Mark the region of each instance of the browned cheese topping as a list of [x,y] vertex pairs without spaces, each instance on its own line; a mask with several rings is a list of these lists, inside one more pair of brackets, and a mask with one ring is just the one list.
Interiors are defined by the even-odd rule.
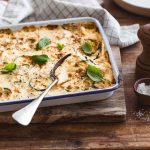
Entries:
[[0,100],[4,100],[19,99],[29,98],[37,96],[41,93],[41,90],[46,88],[51,82],[50,75],[50,71],[58,60],[66,54],[71,53],[72,55],[66,59],[64,63],[57,69],[56,74],[59,80],[58,82],[47,95],[52,95],[65,94],[69,92],[77,92],[89,90],[93,90],[97,88],[106,88],[111,86],[115,84],[115,80],[113,74],[112,68],[110,63],[108,54],[105,48],[104,42],[102,37],[94,23],[83,23],[81,24],[69,24],[60,26],[52,25],[37,27],[32,26],[23,28],[19,30],[15,31],[1,29],[0,32]]

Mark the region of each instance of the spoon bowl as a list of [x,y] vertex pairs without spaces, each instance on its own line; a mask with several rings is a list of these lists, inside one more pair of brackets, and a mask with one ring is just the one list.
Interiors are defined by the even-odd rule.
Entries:
[[70,56],[72,55],[70,54],[68,54],[66,55],[60,59],[58,61],[50,72],[50,78],[52,79],[52,83],[50,83],[50,84],[44,92],[39,95],[39,97],[38,97],[29,104],[23,108],[19,110],[12,114],[13,119],[15,120],[22,125],[27,126],[31,121],[38,107],[42,101],[43,99],[49,91],[58,81],[58,79],[56,75],[55,76],[55,72],[60,65]]

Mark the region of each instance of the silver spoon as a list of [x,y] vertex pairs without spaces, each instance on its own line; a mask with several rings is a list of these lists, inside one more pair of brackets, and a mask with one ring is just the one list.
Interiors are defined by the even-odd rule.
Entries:
[[71,54],[67,54],[58,61],[50,72],[50,77],[52,80],[52,82],[43,93],[41,93],[39,97],[38,97],[29,104],[23,108],[19,110],[12,114],[13,119],[15,120],[22,125],[26,126],[29,125],[29,124],[31,121],[38,107],[42,101],[43,99],[49,91],[58,81],[58,79],[55,74],[56,69],[62,64],[65,60],[66,59],[70,56],[71,56]]

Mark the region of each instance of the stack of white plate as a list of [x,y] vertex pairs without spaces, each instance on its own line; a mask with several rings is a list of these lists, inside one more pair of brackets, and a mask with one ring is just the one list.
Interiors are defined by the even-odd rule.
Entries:
[[118,5],[128,11],[132,12],[136,14],[142,15],[150,17],[150,0],[114,0]]

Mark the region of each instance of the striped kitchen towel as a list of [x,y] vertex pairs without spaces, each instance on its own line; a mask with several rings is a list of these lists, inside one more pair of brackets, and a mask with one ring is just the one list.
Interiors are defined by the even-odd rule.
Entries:
[[38,21],[42,20],[59,19],[69,18],[76,17],[86,17],[88,16],[93,17],[99,20],[103,27],[110,43],[110,44],[115,45],[117,45],[121,47],[126,47],[138,42],[137,31],[139,29],[139,25],[138,24],[127,26],[122,26],[121,28],[118,22],[106,9],[102,8],[100,4],[100,0],[9,0],[9,1],[6,5],[5,10],[3,10],[3,13],[0,13],[0,25],[13,24],[15,24],[21,22]]

